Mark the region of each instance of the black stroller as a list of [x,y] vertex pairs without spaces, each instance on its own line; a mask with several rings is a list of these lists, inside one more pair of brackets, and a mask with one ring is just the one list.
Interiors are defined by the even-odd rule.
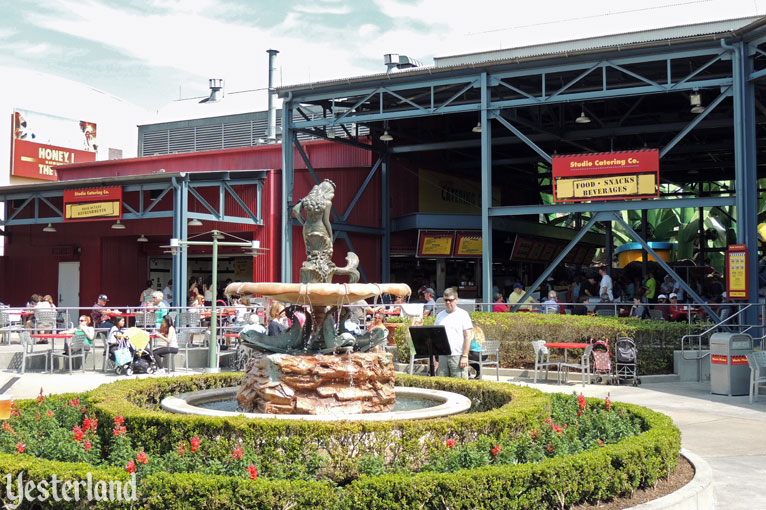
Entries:
[[615,345],[615,372],[614,379],[616,384],[625,383],[630,382],[634,387],[642,383],[638,377],[637,349],[634,340],[628,337],[621,337],[616,340]]
[[[143,373],[152,374],[158,369],[157,364],[149,345],[150,336],[147,332],[138,328],[130,328],[123,333],[118,349],[114,351],[115,371],[118,375],[125,375],[130,376],[134,374]],[[125,352],[126,348],[130,353],[129,357]]]

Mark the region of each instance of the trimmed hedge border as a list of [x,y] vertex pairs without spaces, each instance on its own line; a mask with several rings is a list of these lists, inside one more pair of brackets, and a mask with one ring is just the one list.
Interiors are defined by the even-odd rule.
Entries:
[[[647,431],[639,435],[594,451],[549,459],[539,463],[488,467],[451,473],[391,474],[361,478],[343,486],[313,481],[250,480],[185,473],[152,475],[140,481],[138,502],[132,504],[103,502],[57,503],[38,503],[20,508],[129,508],[178,509],[305,508],[309,509],[469,508],[540,509],[608,499],[651,484],[674,469],[680,446],[680,434],[669,417],[638,406],[619,404],[644,422]],[[91,410],[102,423],[110,423],[117,414],[123,414],[130,435],[137,434],[148,448],[174,447],[177,442],[194,434],[224,443],[230,438],[245,439],[259,446],[281,437],[338,446],[358,433],[397,444],[393,437],[402,433],[402,442],[410,441],[418,447],[400,446],[403,455],[417,456],[424,436],[442,442],[447,436],[468,439],[480,434],[514,434],[536,426],[549,410],[549,398],[537,390],[498,383],[452,379],[397,376],[397,385],[427,387],[462,393],[474,401],[471,413],[451,418],[413,422],[321,424],[274,420],[249,420],[242,418],[212,418],[169,414],[156,410],[161,396],[176,392],[235,385],[242,374],[210,374],[198,376],[123,381],[103,386],[87,394]],[[0,473],[15,476],[22,470],[26,481],[50,480],[54,472],[58,478],[84,479],[89,472],[94,480],[129,480],[124,470],[35,459],[22,455],[1,454]],[[589,400],[589,405],[604,405],[600,399]],[[100,433],[111,433],[106,426],[99,428]],[[356,454],[367,453],[362,447]]]

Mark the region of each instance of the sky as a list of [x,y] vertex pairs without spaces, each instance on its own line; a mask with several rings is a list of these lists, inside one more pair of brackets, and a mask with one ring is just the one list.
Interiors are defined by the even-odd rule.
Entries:
[[208,78],[223,78],[227,92],[261,89],[267,87],[268,49],[278,49],[276,86],[289,85],[385,72],[383,54],[399,52],[431,66],[435,57],[702,22],[766,14],[766,0],[643,0],[639,2],[620,0],[545,0],[534,2],[503,0],[456,1],[452,0],[270,0],[4,0],[0,31],[0,66],[35,70],[87,84],[152,112],[177,99],[208,95]]

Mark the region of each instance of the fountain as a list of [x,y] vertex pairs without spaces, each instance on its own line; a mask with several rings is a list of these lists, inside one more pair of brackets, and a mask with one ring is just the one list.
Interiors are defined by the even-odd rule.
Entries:
[[[396,388],[392,355],[379,349],[386,341],[387,331],[382,329],[360,332],[349,322],[350,310],[346,305],[387,293],[398,296],[409,296],[412,292],[407,284],[359,284],[358,256],[351,252],[346,255],[346,267],[337,267],[332,261],[332,228],[329,221],[335,185],[326,179],[293,207],[293,216],[302,224],[307,258],[300,271],[300,283],[232,283],[224,290],[227,295],[257,294],[291,304],[285,310],[292,324],[284,333],[273,336],[251,329],[243,331],[240,338],[243,345],[253,350],[241,387],[187,394],[162,400],[162,408],[174,412],[223,416],[237,414],[262,417],[334,419],[365,419],[369,420],[430,418],[463,412],[470,407],[470,401],[461,395],[413,388]],[[201,409],[197,404],[230,398],[235,392],[239,410]],[[422,400],[417,410],[394,411],[397,393]],[[334,275],[348,275],[349,283],[330,283]],[[295,314],[300,310],[309,311],[302,326]]]

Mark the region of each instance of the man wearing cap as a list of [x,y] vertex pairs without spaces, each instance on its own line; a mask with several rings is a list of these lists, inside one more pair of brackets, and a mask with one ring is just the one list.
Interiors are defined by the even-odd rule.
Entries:
[[109,297],[105,294],[100,294],[97,299],[96,303],[92,305],[91,317],[94,327],[98,328],[110,329],[114,326],[109,313],[113,313],[116,311],[105,309]]
[[670,305],[669,307],[670,320],[677,321],[686,321],[688,318],[688,309],[684,309],[684,307],[679,306],[678,301],[678,297],[676,293],[671,293],[669,296]]
[[439,355],[437,376],[467,378],[467,368],[472,336],[473,325],[469,315],[465,310],[458,308],[457,303],[458,296],[456,290],[448,287],[444,292],[445,309],[436,316],[435,325],[445,326],[451,352],[449,356]]
[[[519,303],[524,294],[524,289],[521,283],[515,282],[513,288],[513,292],[509,295],[508,300],[509,307],[511,311],[513,311],[513,307]],[[539,302],[530,296],[523,303],[536,303]],[[520,307],[519,306],[519,310],[523,310],[527,311],[532,309],[529,305],[524,305]]]
[[435,291],[430,287],[428,287],[423,290],[423,296],[426,301],[423,311],[423,318],[429,317],[434,315],[435,305],[436,304],[434,299]]
[[662,314],[663,319],[667,321],[671,320],[671,315],[669,307],[667,304],[667,294],[659,294],[657,298],[657,303],[655,306],[655,308],[660,310]]

